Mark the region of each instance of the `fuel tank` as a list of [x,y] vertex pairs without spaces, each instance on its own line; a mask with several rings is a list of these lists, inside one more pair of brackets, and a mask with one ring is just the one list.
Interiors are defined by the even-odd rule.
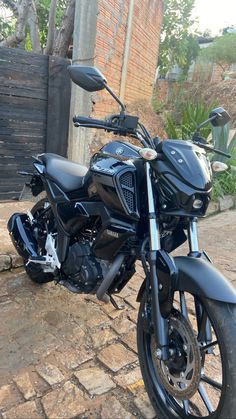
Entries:
[[92,157],[90,165],[90,170],[96,192],[107,208],[129,218],[140,219],[139,206],[137,190],[143,170],[142,161],[138,152],[140,148],[131,144],[119,141],[114,141],[106,145],[96,154]]

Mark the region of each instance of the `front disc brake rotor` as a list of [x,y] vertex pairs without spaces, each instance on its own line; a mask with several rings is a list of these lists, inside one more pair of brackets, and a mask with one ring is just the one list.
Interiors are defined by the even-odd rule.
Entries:
[[198,388],[201,376],[201,357],[198,342],[192,329],[190,324],[180,312],[176,311],[169,317],[169,338],[171,353],[173,354],[167,361],[157,360],[156,367],[157,365],[158,374],[165,388],[171,395],[180,400],[190,399],[194,395]]

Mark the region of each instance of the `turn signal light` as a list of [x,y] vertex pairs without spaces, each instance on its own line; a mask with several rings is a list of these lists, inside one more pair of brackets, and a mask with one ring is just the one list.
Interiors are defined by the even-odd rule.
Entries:
[[156,159],[158,154],[157,153],[156,151],[150,148],[143,148],[139,150],[139,153],[141,156],[143,158],[150,161]]
[[228,168],[228,167],[225,163],[217,161],[215,161],[211,163],[212,171],[216,173],[219,172],[223,172],[227,170]]

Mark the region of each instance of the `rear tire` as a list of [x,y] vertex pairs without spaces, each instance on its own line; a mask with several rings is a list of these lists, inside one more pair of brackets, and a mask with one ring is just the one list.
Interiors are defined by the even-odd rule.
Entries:
[[[27,266],[27,261],[24,261],[24,264],[25,270],[30,279],[34,282],[39,284],[43,284],[52,281],[54,278],[53,274],[44,272],[42,267],[39,265],[32,263],[28,265]],[[44,211],[45,207],[45,203],[47,203],[48,202],[46,198],[43,198],[35,204],[31,210],[31,213],[33,217],[39,217],[41,212]]]
[[[222,376],[222,387],[219,391],[219,399],[211,413],[202,410],[197,406],[194,410],[192,400],[184,402],[189,404],[187,409],[183,402],[179,402],[165,389],[155,366],[156,360],[152,352],[153,333],[152,328],[147,327],[147,320],[143,321],[146,310],[146,297],[144,293],[140,306],[137,327],[137,338],[139,361],[146,389],[147,392],[159,419],[188,419],[204,418],[219,419],[235,419],[236,413],[236,353],[235,349],[236,345],[236,305],[215,301],[208,299],[198,299],[206,312],[217,340],[221,360]],[[207,396],[214,405],[212,398],[213,391],[213,387],[207,387],[203,379],[199,382],[207,392]],[[210,356],[206,353],[203,364],[203,368],[208,372],[205,358]],[[217,365],[217,361],[213,361],[213,365]],[[198,390],[195,395],[199,398]],[[218,380],[213,376],[213,379]]]

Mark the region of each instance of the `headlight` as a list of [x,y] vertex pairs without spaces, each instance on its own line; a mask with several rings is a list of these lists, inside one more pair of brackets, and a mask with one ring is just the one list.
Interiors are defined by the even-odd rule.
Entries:
[[192,203],[193,208],[197,210],[202,208],[203,204],[203,201],[200,199],[194,199],[193,204]]

